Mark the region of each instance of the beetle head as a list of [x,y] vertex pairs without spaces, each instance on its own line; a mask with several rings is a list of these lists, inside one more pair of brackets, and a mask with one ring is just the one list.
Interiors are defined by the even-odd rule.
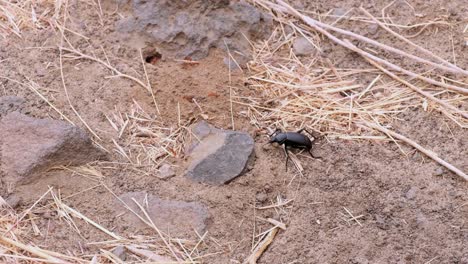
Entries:
[[269,135],[270,139],[268,143],[272,143],[277,142],[276,140],[276,136],[277,134],[282,132],[281,129],[277,128],[274,132]]
[[283,142],[286,138],[286,134],[282,133],[281,134],[281,130],[277,130],[273,135],[272,133],[272,137],[270,139],[269,143],[273,143],[277,142],[278,143]]
[[278,128],[274,131],[274,132],[269,135],[269,137],[271,137],[277,134],[282,132],[282,130]]

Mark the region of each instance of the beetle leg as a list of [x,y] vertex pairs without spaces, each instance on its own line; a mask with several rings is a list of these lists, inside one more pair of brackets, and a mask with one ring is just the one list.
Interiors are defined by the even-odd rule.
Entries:
[[308,151],[311,157],[315,159],[322,159],[322,157],[318,157],[314,156],[311,149],[308,150]]
[[290,157],[289,156],[288,150],[286,145],[284,145],[284,150],[286,157],[286,165],[285,163],[286,168],[286,172],[287,172],[288,166],[288,161]]
[[304,128],[301,129],[297,132],[300,133],[304,131],[308,133],[306,134],[308,134],[312,137],[312,141],[314,141],[316,139],[316,135],[315,137],[311,132]]

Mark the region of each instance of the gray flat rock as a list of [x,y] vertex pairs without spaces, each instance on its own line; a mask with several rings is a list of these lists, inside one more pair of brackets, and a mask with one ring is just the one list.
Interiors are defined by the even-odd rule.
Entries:
[[[170,200],[162,200],[158,197],[144,192],[129,192],[118,197],[123,200],[132,210],[145,218],[144,215],[138,206],[132,199],[133,198],[141,205],[145,208],[149,216],[157,228],[173,237],[184,237],[194,235],[194,229],[201,235],[205,232],[207,227],[207,223],[210,217],[208,208],[199,202],[189,202]],[[142,229],[152,229],[122,205],[121,201],[116,201],[116,214],[119,215],[123,212],[125,212],[121,219],[126,222],[126,225]]]
[[216,185],[226,184],[243,173],[253,153],[254,147],[254,140],[250,135],[244,132],[231,131],[214,128],[204,121],[202,121],[195,125],[192,131],[201,142],[196,141],[189,147],[189,165],[186,176],[194,181],[199,182]]

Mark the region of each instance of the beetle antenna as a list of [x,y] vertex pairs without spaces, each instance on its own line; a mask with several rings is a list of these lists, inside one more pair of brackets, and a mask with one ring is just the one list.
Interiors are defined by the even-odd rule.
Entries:
[[273,133],[268,136],[271,137],[276,134],[281,132],[281,129],[279,128],[277,128]]

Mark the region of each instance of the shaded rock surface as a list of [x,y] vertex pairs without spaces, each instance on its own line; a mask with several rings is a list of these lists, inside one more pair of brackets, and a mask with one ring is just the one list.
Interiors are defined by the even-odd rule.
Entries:
[[156,44],[159,51],[165,55],[181,58],[189,57],[197,60],[207,56],[210,48],[216,47],[224,49],[228,46],[232,54],[239,52],[247,55],[250,51],[250,46],[244,35],[251,40],[266,37],[269,33],[269,28],[271,24],[271,18],[249,4],[243,1],[215,0],[165,0],[157,1],[134,0],[130,1],[119,1],[127,4],[131,1],[131,15],[118,22],[117,27],[120,32],[131,33],[138,32]]
[[45,170],[54,166],[67,165],[81,165],[104,157],[103,152],[93,146],[92,142],[85,132],[79,128],[62,121],[47,119],[38,119],[21,114],[17,112],[13,112],[2,118],[0,122],[0,133],[2,136],[0,140],[0,162],[2,173],[6,175],[7,181],[16,183],[17,182],[27,183],[33,179],[37,175]]
[[[189,202],[169,200],[161,200],[158,196],[147,194],[144,192],[129,192],[118,197],[123,200],[134,212],[138,213],[145,218],[139,207],[132,199],[133,198],[141,205],[143,206],[158,229],[174,237],[183,237],[193,235],[195,229],[199,234],[203,234],[206,230],[210,216],[207,207],[198,202]],[[117,209],[116,214],[126,213],[121,218],[125,221],[127,225],[141,229],[150,228],[145,223],[123,206],[120,201],[116,201],[117,205]]]
[[193,127],[192,132],[201,142],[196,141],[189,147],[189,167],[186,176],[194,181],[218,185],[227,183],[243,173],[254,150],[254,140],[248,133],[218,129],[213,127],[204,121],[201,121]]

